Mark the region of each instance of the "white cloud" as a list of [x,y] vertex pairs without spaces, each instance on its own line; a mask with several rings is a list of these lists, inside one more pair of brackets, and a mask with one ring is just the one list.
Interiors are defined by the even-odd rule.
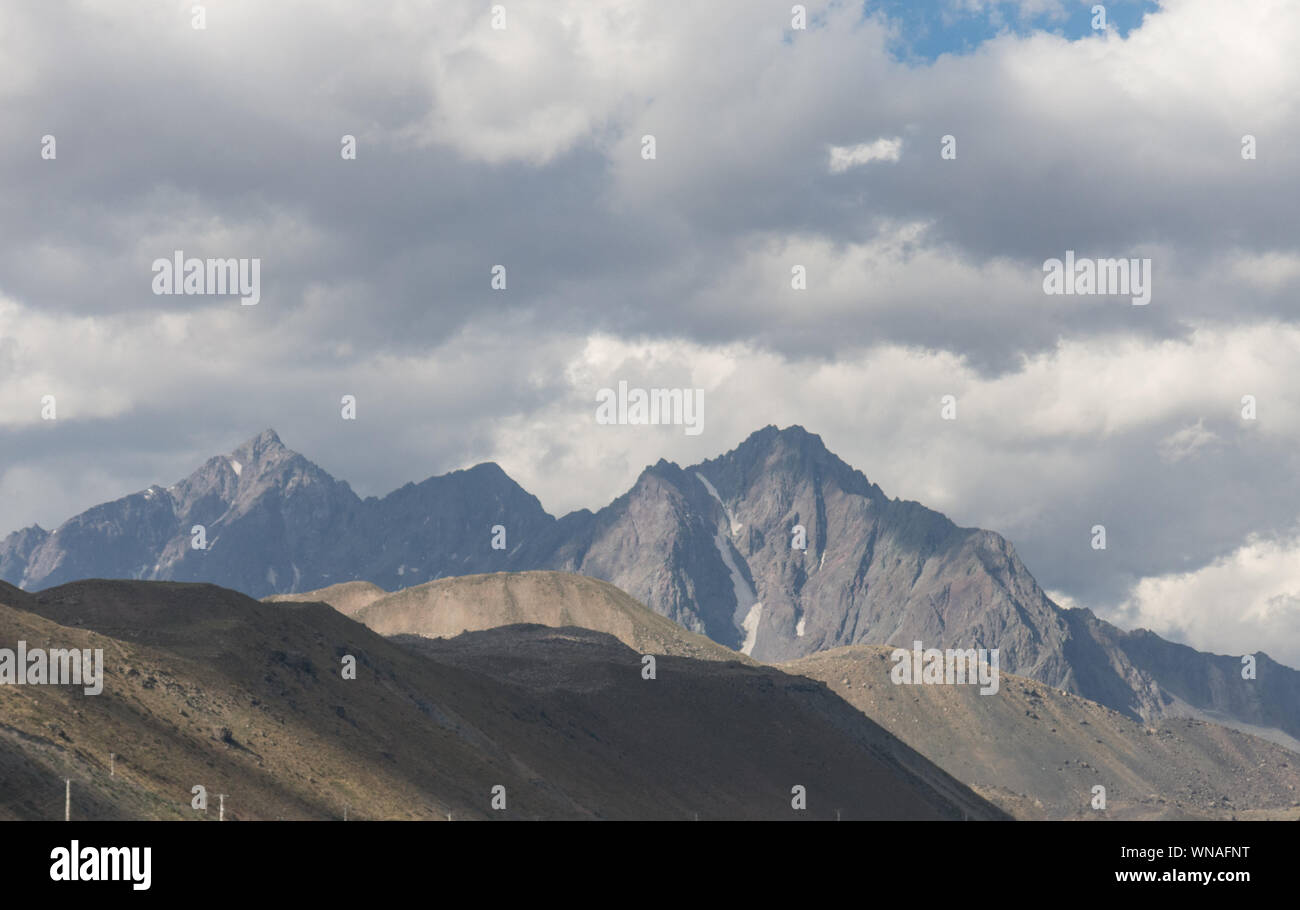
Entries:
[[1220,442],[1220,437],[1212,431],[1205,429],[1204,418],[1200,418],[1195,423],[1170,434],[1160,442],[1160,456],[1168,462],[1176,462],[1192,456],[1199,451]]
[[1257,254],[1242,251],[1232,262],[1231,267],[1233,275],[1241,281],[1253,286],[1274,290],[1300,285],[1300,254],[1292,252],[1268,252]]
[[864,143],[852,146],[831,146],[829,152],[829,161],[828,168],[831,173],[841,173],[849,169],[875,161],[897,162],[900,157],[902,142],[901,138],[881,138],[869,143]]
[[1193,572],[1177,573],[1141,580],[1120,612],[1128,622],[1201,649],[1233,654],[1253,653],[1261,650],[1289,666],[1300,666],[1300,536],[1269,540],[1256,538],[1212,564]]

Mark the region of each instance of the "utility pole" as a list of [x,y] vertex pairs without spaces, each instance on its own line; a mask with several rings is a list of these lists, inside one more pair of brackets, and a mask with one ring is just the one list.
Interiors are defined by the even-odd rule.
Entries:
[[115,753],[110,752],[110,777],[115,777]]
[[219,800],[219,821],[224,821],[224,796],[227,794],[218,794]]
[[70,821],[70,778],[65,779],[65,822]]

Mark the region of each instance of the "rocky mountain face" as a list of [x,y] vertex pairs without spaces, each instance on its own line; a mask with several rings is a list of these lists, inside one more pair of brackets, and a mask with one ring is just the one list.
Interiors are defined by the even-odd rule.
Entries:
[[[490,548],[491,527],[507,527],[506,544],[520,550],[515,541],[536,540],[555,523],[536,500],[491,463],[404,486],[381,499],[361,499],[348,486],[289,448],[269,429],[227,455],[212,458],[189,477],[169,487],[155,486],[80,514],[48,534],[38,527],[24,529],[0,542],[1,577],[29,590],[93,577],[216,582],[256,596],[313,589],[335,582],[364,578],[391,590],[429,579],[505,568],[515,554]],[[195,529],[201,526],[203,548],[196,547]]]
[[[366,500],[266,432],[167,489],[156,487],[92,509],[48,533],[33,526],[0,541],[0,577],[30,591],[86,577],[211,581],[259,597],[366,579],[390,591],[443,577],[509,570],[556,569],[606,580],[682,626],[765,662],[781,661],[852,644],[999,649],[1002,669],[1099,702],[1137,719],[1186,714],[1213,719],[1300,747],[1300,674],[1258,655],[1257,679],[1242,680],[1239,659],[1203,654],[1144,632],[1124,633],[1085,610],[1062,610],[1046,596],[1004,538],[990,531],[960,527],[919,503],[891,499],[802,428],[766,427],[723,456],[686,468],[664,461],[647,468],[629,491],[596,513],[584,510],[556,519],[493,463],[436,477]],[[193,527],[202,524],[207,548],[194,549]]]

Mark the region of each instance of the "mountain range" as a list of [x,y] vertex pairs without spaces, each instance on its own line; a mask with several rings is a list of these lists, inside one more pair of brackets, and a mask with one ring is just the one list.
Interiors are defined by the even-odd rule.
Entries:
[[[1143,630],[1123,631],[1083,609],[1062,609],[1045,594],[1006,539],[991,531],[961,527],[919,503],[889,497],[802,427],[759,429],[730,452],[687,468],[663,460],[645,469],[628,491],[603,508],[556,517],[491,462],[403,486],[381,498],[363,498],[266,431],[168,487],[156,486],[92,508],[50,532],[33,525],[0,541],[0,578],[29,591],[89,578],[212,582],[255,597],[302,592],[351,581],[368,581],[387,591],[455,575],[546,569],[581,574],[609,582],[685,628],[763,662],[789,661],[848,644],[1000,649],[1002,669],[1099,703],[1137,720],[1183,715],[1238,727],[1300,751],[1300,673],[1256,653],[1256,679],[1243,679],[1241,657],[1202,653]],[[195,528],[201,524],[204,549],[194,549]]]

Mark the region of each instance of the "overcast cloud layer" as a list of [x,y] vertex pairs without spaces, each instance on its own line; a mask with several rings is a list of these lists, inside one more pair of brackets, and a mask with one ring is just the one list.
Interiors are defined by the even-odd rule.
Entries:
[[[495,460],[554,513],[606,504],[660,456],[686,464],[726,451],[764,424],[802,424],[886,491],[1006,535],[1057,600],[1217,652],[1263,651],[1300,665],[1300,155],[1300,5],[1290,0],[1167,0],[1129,31],[1071,37],[1023,28],[930,61],[899,57],[906,26],[867,5],[808,3],[809,29],[792,30],[788,4],[639,2],[507,2],[506,29],[492,29],[490,3],[211,2],[205,30],[192,29],[190,3],[5,3],[0,20],[0,535],[35,521],[49,527],[100,501],[180,476],[266,427],[366,496],[483,460]],[[233,297],[154,296],[150,263],[179,249],[193,256],[261,258],[262,303],[245,308]],[[1081,257],[1150,257],[1154,276],[1152,301],[1043,294],[1043,262],[1071,250]],[[705,389],[705,431],[595,424],[595,392],[618,384]],[[339,419],[343,394],[358,396],[358,420]],[[957,397],[957,420],[940,419],[941,396]],[[490,289],[493,265],[507,266],[508,289]],[[59,419],[41,420],[41,396],[53,394]],[[1107,550],[1090,547],[1092,525],[1107,526]],[[342,135],[357,137],[357,160],[340,157]],[[792,266],[807,268],[807,290],[791,289]],[[1258,419],[1242,419],[1242,395],[1255,395]],[[57,159],[41,159],[44,135],[57,137]],[[940,158],[942,136],[955,137],[957,158]],[[1257,158],[1242,159],[1244,135],[1255,136]],[[641,157],[643,135],[655,136],[656,158]]]

